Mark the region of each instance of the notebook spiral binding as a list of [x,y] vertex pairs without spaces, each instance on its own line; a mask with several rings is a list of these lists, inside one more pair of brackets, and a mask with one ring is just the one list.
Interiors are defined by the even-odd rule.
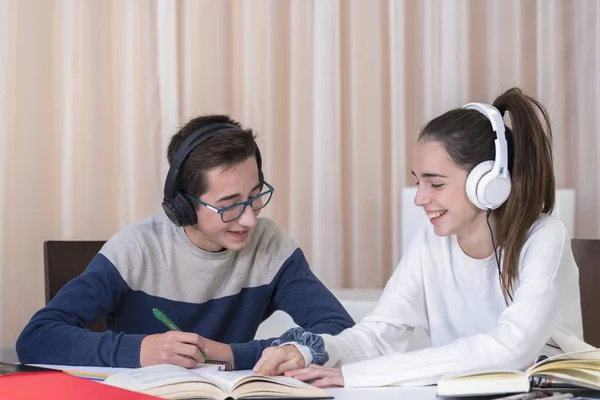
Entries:
[[220,365],[218,366],[223,367],[219,369],[226,371],[232,371],[233,369],[231,363],[226,361],[213,360],[205,359],[204,363],[207,364],[216,365]]

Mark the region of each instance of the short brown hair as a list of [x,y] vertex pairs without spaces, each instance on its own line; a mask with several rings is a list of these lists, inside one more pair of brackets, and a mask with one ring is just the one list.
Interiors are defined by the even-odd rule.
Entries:
[[205,172],[217,167],[222,167],[226,169],[233,167],[256,155],[257,147],[252,129],[243,128],[240,123],[225,115],[204,115],[192,119],[186,124],[172,137],[167,150],[167,158],[170,166],[173,166],[176,153],[183,142],[194,132],[208,125],[218,123],[235,125],[240,130],[229,130],[221,132],[206,140],[192,150],[182,165],[182,170],[179,175],[179,182],[175,185],[178,189],[198,198],[209,190]]

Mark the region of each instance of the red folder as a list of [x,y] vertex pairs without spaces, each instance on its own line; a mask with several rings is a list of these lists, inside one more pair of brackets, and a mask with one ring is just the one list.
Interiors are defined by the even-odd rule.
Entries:
[[72,376],[62,372],[34,372],[30,373],[19,373],[0,376],[0,400],[31,400],[35,399],[52,400],[79,400],[83,399],[90,400],[156,400],[157,397],[122,389],[96,382]]

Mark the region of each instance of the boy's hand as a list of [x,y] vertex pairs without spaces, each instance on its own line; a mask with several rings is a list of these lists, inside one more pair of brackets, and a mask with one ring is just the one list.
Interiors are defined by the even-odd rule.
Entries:
[[141,342],[140,355],[140,366],[142,367],[159,364],[174,364],[188,368],[192,368],[205,361],[200,349],[204,350],[206,343],[206,339],[198,335],[193,333],[174,331],[170,331],[163,334],[155,334],[146,336]]
[[279,375],[285,373],[283,372],[299,369],[305,367],[305,359],[301,352],[293,345],[283,345],[285,346],[273,347],[269,347],[264,350],[260,359],[254,367],[254,372],[260,375]]

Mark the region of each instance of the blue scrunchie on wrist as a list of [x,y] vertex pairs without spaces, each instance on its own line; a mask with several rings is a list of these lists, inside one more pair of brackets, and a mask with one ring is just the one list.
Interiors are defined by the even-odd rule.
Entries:
[[306,332],[303,328],[297,327],[290,329],[283,334],[282,334],[280,338],[275,340],[271,343],[271,346],[278,346],[284,343],[292,342],[309,347],[313,359],[312,364],[324,365],[329,359],[328,353],[326,352],[323,338],[319,335],[308,332]]

